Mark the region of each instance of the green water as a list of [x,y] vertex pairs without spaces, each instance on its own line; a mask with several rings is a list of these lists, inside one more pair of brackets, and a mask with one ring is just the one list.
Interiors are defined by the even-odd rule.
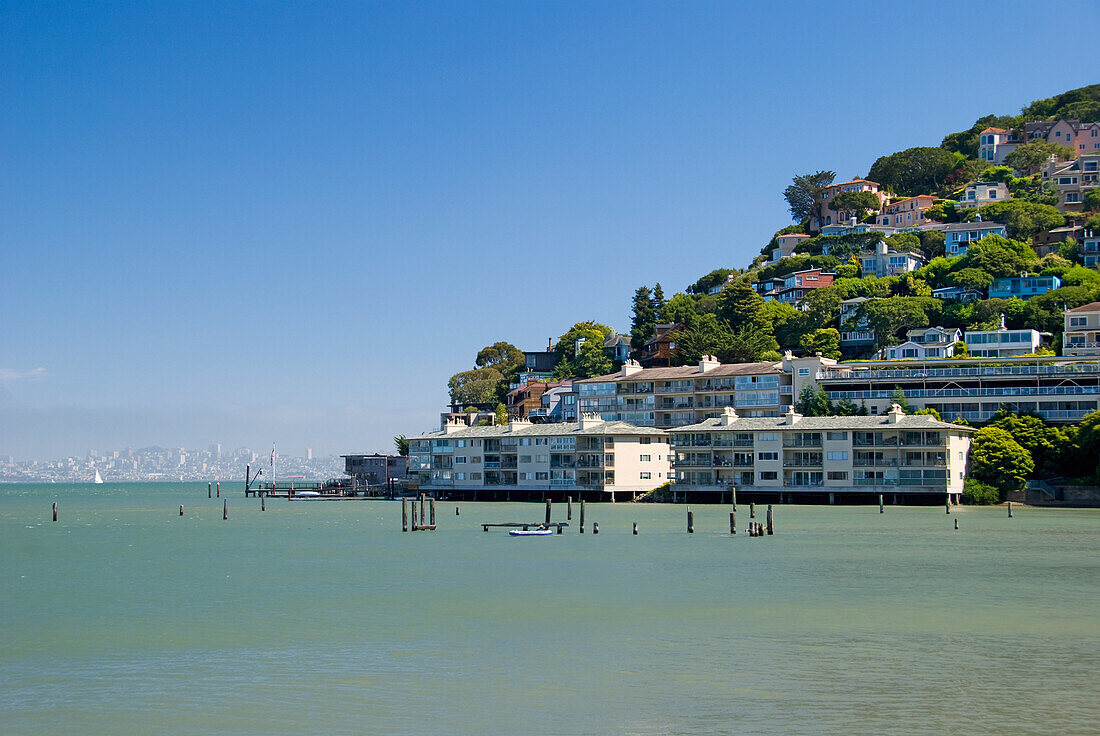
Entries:
[[[607,734],[1085,734],[1100,731],[1100,510],[1018,509],[1011,520],[1002,509],[901,508],[776,506],[776,536],[754,540],[744,535],[748,506],[738,508],[739,535],[728,535],[728,507],[694,507],[696,534],[687,535],[682,505],[588,505],[588,533],[567,532],[561,536],[511,539],[504,531],[481,532],[479,522],[540,519],[540,505],[496,504],[438,504],[438,531],[401,534],[399,503],[383,501],[297,502],[270,499],[262,514],[257,500],[229,492],[230,520],[222,521],[222,500],[206,498],[206,485],[0,486],[0,734],[489,734],[498,733]],[[59,501],[61,520],[51,523],[50,503]]]

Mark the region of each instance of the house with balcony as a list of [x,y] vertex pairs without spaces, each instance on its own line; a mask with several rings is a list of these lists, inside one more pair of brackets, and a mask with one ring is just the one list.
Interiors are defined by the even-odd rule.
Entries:
[[999,298],[1006,299],[1014,297],[1026,300],[1034,296],[1044,294],[1061,286],[1061,280],[1056,276],[1034,276],[1002,277],[994,279],[988,291],[989,298]]
[[[1100,397],[1100,358],[1094,357],[1029,356],[1025,357],[964,357],[904,361],[862,361],[822,365],[815,382],[835,402],[845,400],[866,408],[873,416],[888,411],[897,390],[901,390],[909,404],[916,409],[934,408],[946,422],[961,419],[976,423],[988,421],[1002,408],[1012,412],[1034,414],[1049,422],[1077,422],[1088,413],[1097,410]],[[992,343],[982,342],[975,347],[984,351]],[[965,335],[969,342],[972,333]]]
[[374,453],[370,454],[355,454],[341,455],[345,462],[345,474],[361,482],[371,485],[385,485],[392,479],[404,479],[407,474],[408,466],[408,459],[402,456]]
[[924,215],[934,204],[935,198],[930,195],[917,195],[917,196],[894,200],[884,205],[876,221],[877,225],[901,229],[915,227],[932,222]]
[[963,189],[956,206],[957,209],[965,209],[975,207],[979,207],[1006,200],[1011,198],[1011,193],[1006,184],[998,181],[990,182],[975,181],[969,184]]
[[676,336],[687,328],[681,321],[676,323],[656,323],[654,336],[641,348],[639,358],[640,364],[646,367],[670,366],[676,345]]
[[1100,356],[1100,302],[1095,302],[1066,310],[1064,316],[1063,348],[1062,352],[1064,356]]
[[1058,193],[1057,208],[1064,213],[1082,211],[1085,195],[1100,184],[1100,151],[1093,153],[1079,155],[1076,159],[1068,161],[1060,161],[1053,159],[1044,164],[1040,171],[1043,183]]
[[859,192],[864,191],[874,193],[879,200],[879,211],[887,198],[887,194],[881,190],[881,186],[876,182],[864,179],[856,179],[849,181],[836,183],[827,187],[823,195],[823,200],[817,212],[811,215],[810,226],[811,232],[823,232],[823,227],[836,223],[845,223],[854,218],[858,217],[859,213],[852,210],[834,211],[828,207],[832,199],[837,195],[843,192]]
[[1007,237],[1007,227],[1002,223],[977,221],[977,222],[947,224],[936,228],[942,230],[945,234],[945,249],[947,257],[956,257],[965,254],[970,244],[976,242],[989,235],[998,235],[1002,237]]
[[859,308],[864,302],[868,301],[868,297],[855,297],[850,299],[842,300],[839,304],[839,322],[840,342],[841,350],[850,354],[868,350],[875,344],[875,335],[866,317],[857,317]]
[[963,332],[957,328],[927,327],[908,330],[906,341],[899,345],[885,347],[874,356],[876,360],[930,359],[954,357],[955,345],[963,339]]
[[1080,246],[1080,254],[1082,262],[1087,268],[1100,268],[1100,232],[1096,232],[1091,230],[1083,231],[1083,235]]
[[[820,268],[812,268],[794,272],[784,276],[782,285],[763,294],[764,301],[776,300],[793,305],[798,305],[806,294],[811,290],[832,285],[836,274],[824,271]],[[759,287],[753,286],[759,293]]]
[[1040,348],[1041,336],[1038,331],[1031,329],[1006,329],[1004,315],[1001,315],[999,328],[994,330],[967,330],[964,339],[967,345],[969,354],[976,357],[1009,357],[1033,354]]
[[1069,148],[1079,156],[1091,152],[1100,152],[1100,123],[1092,122],[1082,122],[1078,120],[1061,119],[1056,121],[1032,121],[1025,123],[1025,136],[1028,141],[1040,139]]
[[861,253],[860,258],[861,272],[863,277],[870,276],[884,277],[891,275],[898,275],[914,271],[923,266],[925,261],[923,255],[918,252],[899,251],[891,250],[884,241],[880,241],[876,246],[874,251]]
[[990,127],[983,130],[979,135],[979,150],[978,154],[980,159],[987,162],[991,165],[1002,165],[1006,156],[1017,148],[1021,142],[1012,129],[1005,129]]
[[798,244],[812,237],[808,234],[796,233],[775,236],[776,246],[771,254],[770,263],[775,263],[782,259],[793,255]]
[[[870,232],[876,232],[885,237],[902,232],[904,229],[875,223],[858,223],[854,217],[847,221],[826,225],[822,227],[820,234],[827,236],[840,236]],[[828,244],[824,244],[822,252],[828,254]]]
[[671,467],[668,434],[662,430],[607,421],[594,416],[582,416],[578,422],[536,424],[517,419],[506,425],[469,427],[460,423],[445,423],[440,430],[408,438],[410,471],[418,475],[420,489],[446,497],[479,500],[540,500],[556,494],[599,500],[631,499],[668,481]]
[[896,403],[880,416],[805,417],[791,410],[780,417],[744,418],[729,407],[718,416],[695,424],[676,428],[672,433],[673,466],[675,477],[673,488],[701,495],[709,492],[716,501],[732,498],[731,489],[753,493],[775,491],[777,500],[813,499],[834,502],[841,494],[847,500],[871,500],[881,493],[946,498],[961,495],[973,428],[943,422],[927,415],[906,415]]

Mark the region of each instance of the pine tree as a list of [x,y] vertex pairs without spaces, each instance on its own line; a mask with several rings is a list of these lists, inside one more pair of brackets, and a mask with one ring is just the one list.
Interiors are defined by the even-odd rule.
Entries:
[[652,293],[648,286],[643,285],[636,290],[633,302],[633,313],[631,335],[631,345],[635,350],[639,349],[654,336],[656,323]]
[[657,322],[667,322],[667,317],[666,313],[667,309],[667,304],[661,284],[657,282],[654,287],[652,293],[652,302],[654,315]]

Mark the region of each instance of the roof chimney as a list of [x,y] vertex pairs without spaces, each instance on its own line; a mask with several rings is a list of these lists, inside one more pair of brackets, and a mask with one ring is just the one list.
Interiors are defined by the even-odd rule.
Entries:
[[898,403],[893,403],[888,413],[889,423],[895,424],[900,423],[901,419],[906,415]]
[[722,414],[719,418],[720,422],[720,426],[731,426],[739,417],[735,409],[727,406],[724,409]]
[[582,413],[580,417],[579,424],[581,430],[589,429],[604,423],[606,422],[599,413]]
[[643,370],[643,369],[639,362],[633,359],[628,359],[621,367],[621,377],[627,377]]
[[699,365],[699,372],[704,373],[709,370],[719,367],[721,364],[715,356],[709,355],[703,355],[700,360]]
[[784,416],[784,423],[787,425],[793,425],[801,419],[802,415],[796,412],[793,407],[789,407],[787,412]]
[[886,255],[888,248],[887,244],[883,239],[876,244],[876,252],[880,255]]

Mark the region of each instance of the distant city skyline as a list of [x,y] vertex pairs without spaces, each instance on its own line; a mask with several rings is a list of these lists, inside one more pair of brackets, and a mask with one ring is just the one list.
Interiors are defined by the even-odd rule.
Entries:
[[[38,459],[85,455],[92,447],[204,446],[213,435],[229,446],[313,448],[318,455],[389,449],[395,434],[417,434],[437,426],[450,374],[472,367],[478,349],[499,340],[536,350],[580,320],[597,320],[626,333],[633,290],[660,281],[669,296],[716,267],[743,267],[790,218],[781,192],[794,175],[830,168],[842,178],[865,175],[877,156],[939,140],[987,113],[1012,114],[1031,101],[1096,81],[1094,69],[1050,53],[975,78],[964,40],[977,32],[997,48],[1027,48],[1064,30],[1064,19],[1040,5],[1019,4],[1000,14],[954,4],[854,4],[374,3],[67,4],[12,2],[0,6],[0,134],[5,146],[4,196],[0,198],[4,277],[0,307],[0,457]],[[1100,8],[1073,7],[1073,22],[1086,29],[1100,22]]]

